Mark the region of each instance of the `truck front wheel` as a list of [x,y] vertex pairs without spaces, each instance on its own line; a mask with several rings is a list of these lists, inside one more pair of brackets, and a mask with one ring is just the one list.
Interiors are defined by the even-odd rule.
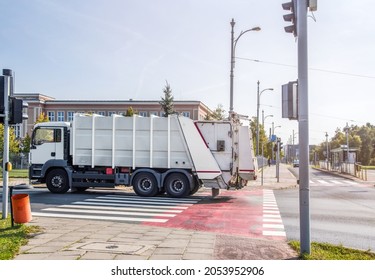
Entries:
[[140,196],[149,197],[155,196],[158,192],[159,191],[155,177],[150,173],[146,172],[143,172],[138,174],[134,177],[132,185],[133,185],[133,189],[136,194]]
[[190,191],[190,187],[189,182],[184,174],[175,173],[171,173],[166,179],[165,184],[166,191],[169,196],[177,198],[185,197],[185,196],[189,195]]
[[61,169],[54,169],[47,174],[46,183],[47,187],[51,193],[66,193],[69,189],[68,179],[67,175],[65,171]]

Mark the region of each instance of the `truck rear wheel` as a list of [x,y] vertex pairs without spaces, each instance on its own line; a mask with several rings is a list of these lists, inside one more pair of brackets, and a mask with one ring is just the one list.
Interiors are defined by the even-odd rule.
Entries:
[[190,195],[193,195],[194,194],[199,190],[200,186],[197,182],[194,187],[190,192]]
[[187,196],[190,192],[190,187],[189,182],[184,174],[175,173],[171,173],[166,179],[165,184],[166,191],[169,196],[178,198]]
[[68,178],[66,173],[65,170],[59,169],[54,169],[47,174],[46,181],[47,188],[48,188],[50,192],[55,193],[66,193],[69,189],[70,187],[68,183]]
[[140,196],[149,197],[155,196],[158,192],[159,191],[155,177],[150,173],[146,172],[143,172],[136,175],[133,180],[133,189],[136,194]]

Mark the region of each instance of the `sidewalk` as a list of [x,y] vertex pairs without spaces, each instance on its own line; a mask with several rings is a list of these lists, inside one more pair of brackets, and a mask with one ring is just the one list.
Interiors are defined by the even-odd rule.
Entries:
[[262,184],[262,170],[259,171],[257,180],[249,182],[249,184],[251,187],[267,189],[275,189],[295,187],[297,186],[297,179],[288,169],[289,165],[284,164],[280,164],[279,171],[279,180],[277,179],[276,174],[276,165],[272,165],[269,167],[265,166],[263,170],[263,187]]
[[[298,254],[289,247],[286,240],[279,240],[259,239],[215,233],[174,228],[165,228],[118,222],[36,217],[28,224],[40,226],[43,231],[30,239],[28,244],[22,247],[20,253],[15,259],[20,260],[132,260],[273,260],[296,259]],[[288,170],[286,165],[280,165],[280,182],[275,178],[276,170],[274,166],[265,168],[263,175],[263,188],[268,189],[291,187],[296,185],[296,180]],[[262,188],[260,173],[258,180],[250,183],[246,188]]]

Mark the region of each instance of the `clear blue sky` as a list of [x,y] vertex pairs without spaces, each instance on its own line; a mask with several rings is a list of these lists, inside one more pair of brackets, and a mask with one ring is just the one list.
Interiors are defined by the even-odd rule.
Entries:
[[[240,38],[236,50],[236,66],[234,72],[234,109],[243,115],[256,116],[256,103],[257,81],[260,80],[260,90],[274,87],[274,91],[263,91],[260,104],[266,115],[274,115],[266,120],[266,130],[270,128],[273,121],[277,127],[276,132],[286,144],[293,131],[298,132],[298,122],[281,118],[281,85],[297,78],[297,43],[293,36],[284,32],[284,27],[282,3],[289,0],[203,0],[16,0],[10,1],[0,0],[2,15],[0,34],[0,67],[14,70],[16,77],[16,92],[36,92],[52,96],[59,99],[160,99],[165,82],[169,82],[176,100],[200,100],[213,109],[221,103],[228,112],[229,108],[230,37],[230,20],[235,18],[235,36],[242,31],[259,25],[263,29],[258,32],[249,32]],[[362,125],[368,122],[374,124],[375,54],[375,19],[374,15],[375,1],[371,0],[318,0],[318,11],[309,20],[309,84],[310,144],[325,141],[325,131],[332,137],[337,127],[342,128],[348,123]]]

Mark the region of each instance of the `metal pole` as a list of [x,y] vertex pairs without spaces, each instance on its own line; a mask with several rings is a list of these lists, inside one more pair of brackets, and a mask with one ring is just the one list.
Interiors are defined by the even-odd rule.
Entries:
[[328,134],[327,131],[325,135],[326,137],[326,167],[328,171],[329,169],[329,156],[328,141]]
[[310,238],[310,208],[309,204],[310,200],[309,173],[309,125],[308,102],[308,53],[307,22],[307,0],[297,0],[297,19],[298,41],[298,80],[299,114],[298,118],[299,124],[299,158],[300,162],[299,171],[299,183],[300,223],[300,242],[301,254],[310,254],[311,247]]
[[[262,144],[262,162],[263,168],[262,166],[261,180],[261,184],[263,187],[263,170],[265,166],[264,163],[264,154],[263,145],[263,141]],[[262,110],[262,120],[263,130],[264,128],[264,110]]]
[[3,69],[4,81],[4,137],[3,160],[3,184],[2,207],[2,219],[6,219],[8,215],[8,203],[9,189],[8,187],[9,173],[6,166],[9,161],[9,98],[11,86],[11,74],[12,76],[11,70]]
[[277,147],[276,162],[276,172],[277,182],[279,182],[279,172],[280,156],[280,140],[278,137],[277,143]]
[[260,96],[259,87],[260,83],[258,79],[257,86],[257,115],[256,132],[256,155],[259,155],[259,112],[260,102],[259,103]]
[[[274,122],[272,122],[272,138],[274,134]],[[274,150],[272,146],[272,162],[274,159]]]
[[231,27],[231,61],[230,80],[230,102],[229,114],[230,116],[233,111],[233,81],[234,73],[233,75],[235,61],[234,60],[234,28],[235,22],[233,18],[232,19],[231,23],[230,21]]
[[346,127],[346,133],[347,149],[347,161],[346,159],[347,165],[346,164],[347,168],[346,172],[349,173],[350,173],[350,168],[349,153],[349,127],[347,122]]
[[263,179],[264,181],[263,171],[265,166],[264,161],[264,145],[262,142],[262,163],[263,167],[262,165],[261,176],[261,186],[263,186]]
[[293,129],[293,133],[292,146],[292,161],[294,161],[296,157],[295,141],[295,132]]

